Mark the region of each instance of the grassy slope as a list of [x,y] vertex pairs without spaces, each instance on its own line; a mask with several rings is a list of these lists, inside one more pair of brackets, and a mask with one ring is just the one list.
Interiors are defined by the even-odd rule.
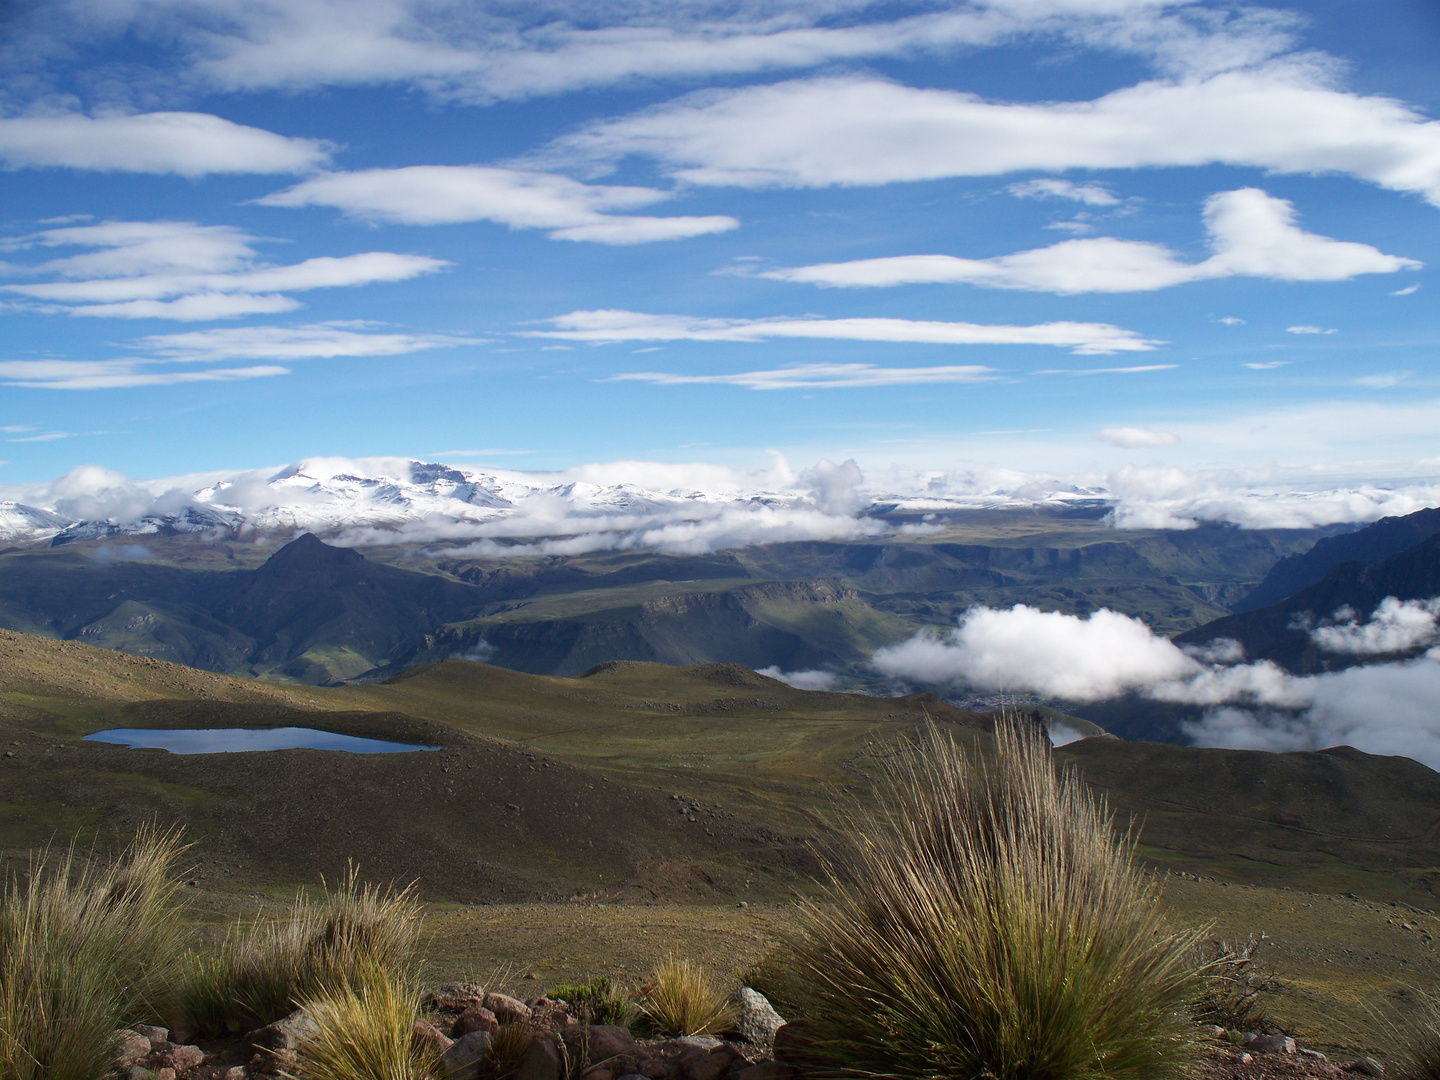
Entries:
[[[253,910],[252,894],[275,896],[357,859],[370,878],[419,878],[436,907],[429,953],[436,976],[505,972],[516,989],[611,969],[633,975],[670,951],[697,953],[722,969],[758,958],[786,909],[774,903],[815,869],[804,847],[840,789],[863,795],[875,765],[930,713],[974,722],[933,702],[801,692],[726,665],[683,670],[618,663],[582,679],[539,677],[459,661],[415,671],[387,685],[329,689],[271,686],[61,642],[0,632],[0,744],[16,756],[0,760],[0,850],[14,859],[53,836],[108,839],[151,817],[186,822],[194,840],[195,917],[220,919]],[[1152,863],[1221,881],[1172,880],[1166,894],[1183,919],[1215,922],[1225,937],[1267,932],[1278,964],[1296,981],[1280,1012],[1305,1031],[1353,1046],[1374,1046],[1374,1035],[1333,1035],[1403,1003],[1395,991],[1440,978],[1432,946],[1440,921],[1389,903],[1433,905],[1440,778],[1412,763],[1353,753],[1269,755],[1087,739],[1061,752],[1109,795],[1121,818],[1144,818],[1143,852]],[[82,742],[78,735],[105,726],[263,726],[295,724],[444,745],[440,753],[366,757],[305,751],[184,757]]]

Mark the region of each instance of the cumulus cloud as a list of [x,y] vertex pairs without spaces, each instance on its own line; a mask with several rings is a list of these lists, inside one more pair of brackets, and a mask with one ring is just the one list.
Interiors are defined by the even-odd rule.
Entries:
[[824,77],[695,94],[644,112],[593,125],[554,144],[554,156],[608,163],[634,154],[654,159],[688,183],[761,188],[855,186],[1032,171],[1226,165],[1261,168],[1278,173],[1342,173],[1394,190],[1420,194],[1440,206],[1440,123],[1391,98],[1353,93],[1332,86],[1330,68],[1287,60],[1200,78],[1146,81],[1087,102],[1000,104],[957,91],[908,87],[865,76]]
[[1018,605],[1010,609],[971,608],[949,632],[924,634],[876,652],[871,664],[879,671],[896,678],[960,684],[983,689],[1025,690],[1075,701],[1096,701],[1134,693],[1158,700],[1206,707],[1204,715],[1185,729],[1196,744],[1272,750],[1304,750],[1346,744],[1375,754],[1403,754],[1440,769],[1440,718],[1433,706],[1440,689],[1440,652],[1405,662],[1376,664],[1313,676],[1292,676],[1270,662],[1224,663],[1234,651],[1222,648],[1209,656],[1188,654],[1138,620],[1102,608],[1085,618]]
[[485,220],[517,228],[545,229],[555,239],[622,245],[679,239],[731,230],[740,224],[735,218],[721,215],[652,217],[615,213],[653,204],[671,197],[669,192],[649,188],[591,185],[550,173],[478,166],[415,166],[318,175],[286,190],[258,200],[262,205],[296,207],[317,205],[334,207],[361,219],[416,225],[436,225]]
[[[1385,254],[1368,245],[1336,240],[1302,231],[1295,223],[1294,205],[1255,188],[1213,194],[1206,203],[1204,216],[1213,255],[1200,263],[1184,263],[1168,248],[1152,243],[1102,238],[1068,240],[1049,247],[985,259],[969,259],[946,255],[896,256],[773,270],[760,275],[768,278],[834,287],[891,286],[920,283],[964,283],[987,287],[1061,293],[1149,291],[1191,282],[1236,276],[1253,276],[1289,281],[1340,281],[1367,273],[1389,273],[1423,266],[1415,260]],[[1291,327],[1294,334],[1319,329]]]
[[40,283],[3,285],[1,289],[76,315],[198,321],[291,310],[300,305],[283,293],[407,280],[443,269],[450,264],[430,257],[382,252],[308,259],[296,264],[276,266],[261,262],[253,245],[260,239],[236,229],[177,221],[113,222],[51,229],[0,242],[0,251],[78,247],[92,250],[43,262],[25,269],[61,279]]
[[1148,351],[1163,343],[1147,339],[1132,331],[1104,323],[1059,322],[1022,326],[882,318],[732,319],[650,314],[620,310],[574,311],[548,320],[553,329],[522,332],[522,336],[591,342],[664,341],[676,340],[750,342],[772,339],[819,339],[922,344],[1024,344],[1066,347],[1078,354],[1106,354],[1131,351]]
[[286,137],[207,114],[183,112],[160,112],[129,115],[87,116],[75,113],[43,114],[0,119],[0,163],[9,168],[60,167],[93,171],[178,174],[192,178],[217,173],[304,173],[320,166],[329,158],[330,146],[321,140]]
[[799,670],[791,672],[783,672],[777,665],[761,669],[757,669],[757,673],[777,680],[796,688],[804,690],[834,690],[839,684],[839,677],[832,673],[816,669]]
[[1363,656],[1404,653],[1435,643],[1440,634],[1437,618],[1440,614],[1440,598],[1402,601],[1392,596],[1384,599],[1366,622],[1359,622],[1357,612],[1347,607],[1337,610],[1328,624],[1311,629],[1311,639],[1321,649],[1334,653]]

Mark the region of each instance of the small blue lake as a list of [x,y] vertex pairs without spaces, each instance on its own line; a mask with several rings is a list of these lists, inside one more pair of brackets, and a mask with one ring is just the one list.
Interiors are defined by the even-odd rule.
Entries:
[[361,754],[376,754],[438,750],[442,748],[358,737],[303,727],[281,727],[264,729],[227,728],[209,729],[111,729],[84,736],[86,740],[126,745],[132,748],[159,748],[175,754],[198,754],[262,751],[303,748],[342,751]]

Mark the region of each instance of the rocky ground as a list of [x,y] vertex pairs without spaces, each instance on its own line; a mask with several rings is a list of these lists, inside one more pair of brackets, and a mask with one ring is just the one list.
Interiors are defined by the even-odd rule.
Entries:
[[[525,1002],[466,983],[451,983],[430,992],[424,997],[424,1018],[416,1021],[413,1037],[439,1051],[448,1080],[483,1080],[502,1071],[514,1080],[793,1080],[803,1073],[795,1066],[805,1047],[804,1023],[786,1024],[761,993],[743,987],[735,996],[736,1019],[723,1036],[637,1039],[625,1026],[586,1023],[585,1008],[545,996]],[[242,1037],[196,1042],[194,1032],[143,1026],[121,1032],[114,1073],[125,1080],[271,1080],[295,1073],[302,1045],[316,1030],[303,1011]],[[1381,1077],[1385,1068],[1373,1058],[1333,1061],[1287,1036],[1232,1032],[1216,1026],[1206,1031],[1204,1055],[1192,1074],[1192,1080],[1347,1080],[1352,1077]],[[512,1036],[508,1046],[518,1059],[497,1070],[503,1031],[525,1033],[517,1054]]]

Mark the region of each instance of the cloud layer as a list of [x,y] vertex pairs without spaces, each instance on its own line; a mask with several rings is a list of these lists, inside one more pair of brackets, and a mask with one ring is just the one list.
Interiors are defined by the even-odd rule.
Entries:
[[[1376,664],[1313,676],[1293,676],[1267,661],[1244,663],[1234,642],[1216,642],[1207,650],[1182,650],[1137,619],[1102,608],[1085,618],[1018,605],[1009,609],[971,608],[948,633],[923,633],[906,642],[876,651],[871,664],[879,671],[895,678],[962,685],[989,690],[1028,691],[1072,701],[1089,702],[1137,694],[1158,700],[1205,707],[1202,719],[1186,727],[1196,744],[1272,750],[1305,750],[1345,744],[1376,754],[1403,754],[1440,769],[1440,715],[1433,706],[1440,689],[1440,650],[1409,661]],[[1433,642],[1440,599],[1404,605],[1391,597],[1364,624],[1344,623],[1325,641],[1343,651],[1372,654],[1403,643],[1408,650]]]
[[1069,240],[1046,248],[986,259],[968,259],[945,255],[898,256],[773,270],[760,275],[773,279],[835,287],[891,286],[920,283],[964,283],[987,287],[1060,293],[1152,291],[1185,283],[1236,276],[1260,277],[1288,281],[1338,281],[1369,273],[1389,273],[1423,266],[1418,261],[1384,254],[1370,245],[1340,241],[1304,232],[1295,223],[1294,205],[1255,188],[1213,194],[1207,201],[1204,215],[1213,255],[1200,263],[1184,263],[1168,248],[1152,243],[1102,238]]

